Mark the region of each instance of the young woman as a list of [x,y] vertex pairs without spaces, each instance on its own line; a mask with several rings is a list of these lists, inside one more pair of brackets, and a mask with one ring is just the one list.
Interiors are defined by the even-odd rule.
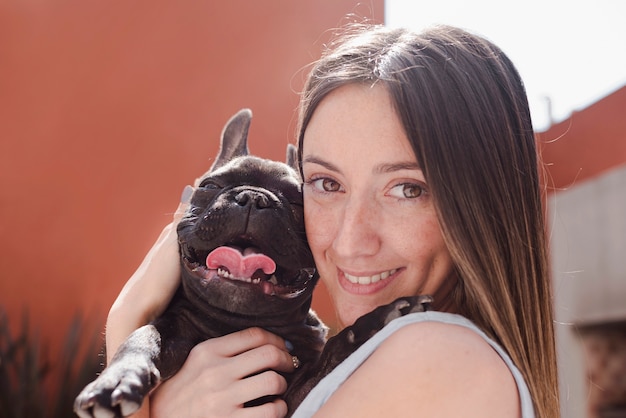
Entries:
[[[350,31],[314,65],[302,96],[298,139],[308,239],[320,274],[331,295],[341,326],[350,325],[360,316],[403,295],[433,294],[435,313],[413,314],[381,333],[374,351],[354,353],[351,365],[343,364],[344,378],[331,375],[314,389],[296,415],[314,416],[559,417],[552,309],[536,148],[525,91],[516,69],[502,51],[485,39],[452,27],[438,27],[420,34],[400,29],[371,27]],[[202,343],[192,351],[182,370],[158,389],[151,399],[151,417],[284,416],[287,408],[281,400],[255,408],[242,408],[244,401],[285,391],[285,380],[274,371],[293,371],[293,363],[283,340],[262,330],[252,329]],[[175,230],[169,226],[113,306],[108,321],[107,343],[114,348],[133,329],[163,309],[177,284]]]

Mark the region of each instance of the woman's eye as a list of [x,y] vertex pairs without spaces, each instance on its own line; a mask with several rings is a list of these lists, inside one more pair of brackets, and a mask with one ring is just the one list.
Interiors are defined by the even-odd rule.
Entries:
[[413,199],[422,196],[425,192],[424,187],[418,184],[412,183],[404,183],[393,187],[389,193],[390,196],[397,198]]
[[339,183],[329,178],[317,178],[319,179],[314,179],[310,181],[314,188],[320,191],[327,192],[336,192],[341,190],[341,187]]

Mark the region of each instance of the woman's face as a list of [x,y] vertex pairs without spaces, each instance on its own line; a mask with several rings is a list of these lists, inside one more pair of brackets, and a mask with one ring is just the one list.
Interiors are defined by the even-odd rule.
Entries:
[[332,92],[318,105],[305,132],[303,146],[304,199],[307,234],[321,278],[330,292],[341,326],[350,325],[360,316],[401,296],[431,294],[437,299],[449,297],[452,262],[443,239],[430,192],[386,89],[380,85],[372,87],[355,84],[343,86]]

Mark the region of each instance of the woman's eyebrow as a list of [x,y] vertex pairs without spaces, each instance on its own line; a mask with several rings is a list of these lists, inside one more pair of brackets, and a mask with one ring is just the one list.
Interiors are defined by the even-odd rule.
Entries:
[[310,163],[319,165],[331,171],[338,172],[339,174],[340,170],[336,165],[335,165],[318,157],[314,156],[307,156],[303,158],[302,164]]
[[390,173],[403,170],[417,170],[421,171],[421,168],[417,162],[411,161],[406,162],[390,163],[381,164],[375,167],[374,171],[378,173]]
[[[380,173],[390,173],[403,170],[416,170],[421,171],[421,168],[417,162],[411,161],[406,162],[390,163],[386,163],[378,165],[374,167],[373,172]],[[340,173],[341,171],[336,165],[321,158],[316,156],[307,156],[303,158],[303,164],[310,163],[319,165],[331,171],[335,172]]]

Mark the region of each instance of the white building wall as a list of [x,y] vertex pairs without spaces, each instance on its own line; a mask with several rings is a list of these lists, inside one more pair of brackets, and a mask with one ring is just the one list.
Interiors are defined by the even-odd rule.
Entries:
[[555,301],[557,347],[559,359],[559,373],[561,387],[562,417],[573,418],[586,418],[588,413],[586,400],[589,394],[585,374],[585,359],[580,340],[576,332],[575,325],[595,323],[626,319],[626,166],[622,166],[593,179],[573,185],[569,189],[552,194],[548,200],[550,230],[549,234]]

